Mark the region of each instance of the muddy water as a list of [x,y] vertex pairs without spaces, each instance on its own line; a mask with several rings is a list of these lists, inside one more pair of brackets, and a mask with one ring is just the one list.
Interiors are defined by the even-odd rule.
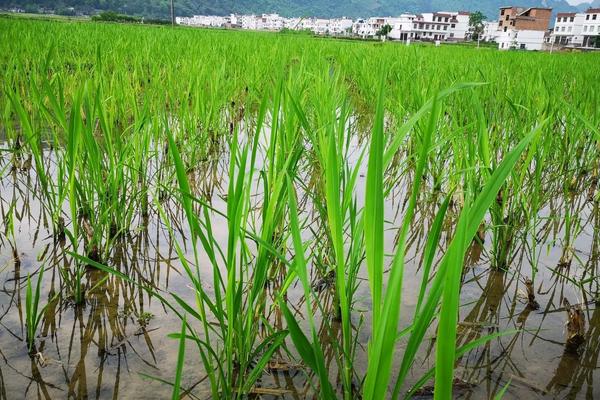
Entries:
[[[170,397],[170,386],[149,377],[172,381],[177,357],[177,343],[166,335],[179,330],[180,321],[174,314],[136,285],[94,270],[86,270],[84,278],[88,292],[84,306],[77,306],[66,296],[53,296],[64,289],[63,274],[73,267],[73,260],[64,252],[69,248],[55,239],[47,228],[43,208],[34,188],[38,184],[33,169],[5,172],[0,183],[0,207],[4,219],[13,204],[14,237],[0,233],[0,399],[42,399],[85,398],[161,399]],[[570,267],[558,267],[563,252],[560,202],[543,210],[540,217],[552,222],[547,227],[557,235],[542,236],[535,243],[529,235],[521,238],[508,272],[495,271],[490,264],[491,235],[486,235],[483,247],[473,243],[463,278],[459,332],[459,345],[499,331],[506,334],[466,353],[457,364],[456,397],[471,399],[490,398],[510,381],[505,398],[599,398],[600,315],[595,303],[598,293],[597,232],[600,226],[600,214],[591,203],[573,199],[583,229],[573,243],[574,257]],[[172,239],[155,212],[114,243],[111,265],[130,276],[134,281],[149,284],[165,292],[172,291],[191,301],[193,297],[186,278],[181,273],[173,241],[184,243],[187,233],[182,212],[176,205],[167,203],[172,219],[180,221],[182,227]],[[421,277],[419,266],[426,228],[432,219],[434,208],[424,203],[419,210],[413,229],[404,286],[401,325],[407,326],[415,306]],[[279,394],[289,398],[314,398],[300,366],[281,354],[259,383],[272,392],[266,398]],[[32,357],[25,341],[25,287],[28,274],[35,280],[41,268],[45,268],[41,304],[49,302]],[[567,313],[563,303],[565,297],[573,304],[580,304],[585,318],[585,342],[576,352],[567,351],[565,325]],[[187,354],[183,384],[198,398],[210,398],[198,355],[191,346]],[[207,184],[207,176],[226,176],[226,163],[224,159],[215,164],[209,172],[193,177],[199,189],[212,194],[214,208],[225,210],[226,183]],[[389,253],[394,247],[395,229],[402,219],[405,191],[401,185],[386,202],[386,219],[392,222],[385,241]],[[422,348],[409,380],[410,385],[433,366],[435,331],[431,332]],[[368,313],[355,312],[360,344],[367,345],[369,324]],[[528,306],[525,279],[532,276],[532,265],[538,266],[534,289],[538,310]],[[370,309],[368,283],[363,279],[356,295],[356,310]],[[224,244],[228,238],[223,218],[215,218],[213,225],[217,241]],[[358,370],[366,368],[364,348],[358,352]],[[290,304],[301,298],[299,286],[290,291]],[[335,365],[331,352],[325,352],[333,378]],[[360,178],[358,198],[363,199],[364,173]],[[338,340],[334,335],[321,337],[325,344]],[[428,398],[432,395],[425,389],[418,394],[418,398]],[[324,290],[323,304],[330,303]],[[359,314],[364,318],[361,326]]]

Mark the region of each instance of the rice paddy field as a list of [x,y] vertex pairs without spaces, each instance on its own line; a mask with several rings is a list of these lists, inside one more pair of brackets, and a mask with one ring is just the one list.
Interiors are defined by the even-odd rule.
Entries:
[[533,398],[600,399],[600,275],[600,194],[598,186],[600,139],[600,54],[509,52],[449,45],[440,47],[314,38],[304,35],[0,18],[0,399],[241,399]]

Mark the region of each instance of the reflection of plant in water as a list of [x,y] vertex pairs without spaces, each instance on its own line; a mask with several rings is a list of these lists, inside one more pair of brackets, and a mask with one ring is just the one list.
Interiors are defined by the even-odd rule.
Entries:
[[584,333],[585,331],[585,317],[580,305],[571,305],[566,297],[562,300],[567,312],[566,335],[566,347],[567,351],[576,352],[581,344],[585,341]]
[[28,345],[29,352],[33,351],[38,328],[43,318],[45,309],[49,305],[47,304],[41,308],[40,301],[42,280],[44,271],[44,266],[41,266],[38,271],[38,275],[35,287],[32,287],[31,281],[31,277],[28,273],[26,287],[26,301],[25,305],[26,323],[25,323],[27,331],[26,338]]

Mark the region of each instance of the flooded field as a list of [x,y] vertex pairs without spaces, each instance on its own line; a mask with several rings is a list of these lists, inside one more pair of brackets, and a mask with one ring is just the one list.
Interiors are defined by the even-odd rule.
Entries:
[[0,64],[5,72],[0,99],[0,399],[343,398],[586,399],[600,398],[599,272],[600,196],[597,189],[600,136],[598,54],[533,54],[337,41],[281,34],[212,31],[0,18],[2,36]]

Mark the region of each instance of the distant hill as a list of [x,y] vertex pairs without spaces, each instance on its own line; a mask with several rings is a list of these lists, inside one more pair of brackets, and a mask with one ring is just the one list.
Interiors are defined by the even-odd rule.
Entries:
[[600,8],[600,0],[594,0],[593,2],[589,3],[582,3],[578,5],[577,4],[577,8],[581,11],[584,11],[591,7],[594,8]]
[[[327,17],[346,16],[350,17],[393,16],[405,12],[423,12],[444,10],[449,11],[482,11],[490,20],[497,19],[498,8],[512,2],[504,0],[336,0],[175,0],[176,15],[183,16],[202,14],[224,15],[232,13],[265,13],[276,12],[285,16],[310,16]],[[39,7],[64,13],[74,12],[90,14],[105,10],[111,10],[126,14],[157,18],[168,18],[170,0],[0,0],[0,8],[18,7],[34,13]],[[514,5],[527,7],[534,6],[553,7],[555,12],[577,11],[578,8],[571,6],[564,0],[515,0]],[[593,1],[600,4],[600,0]]]

